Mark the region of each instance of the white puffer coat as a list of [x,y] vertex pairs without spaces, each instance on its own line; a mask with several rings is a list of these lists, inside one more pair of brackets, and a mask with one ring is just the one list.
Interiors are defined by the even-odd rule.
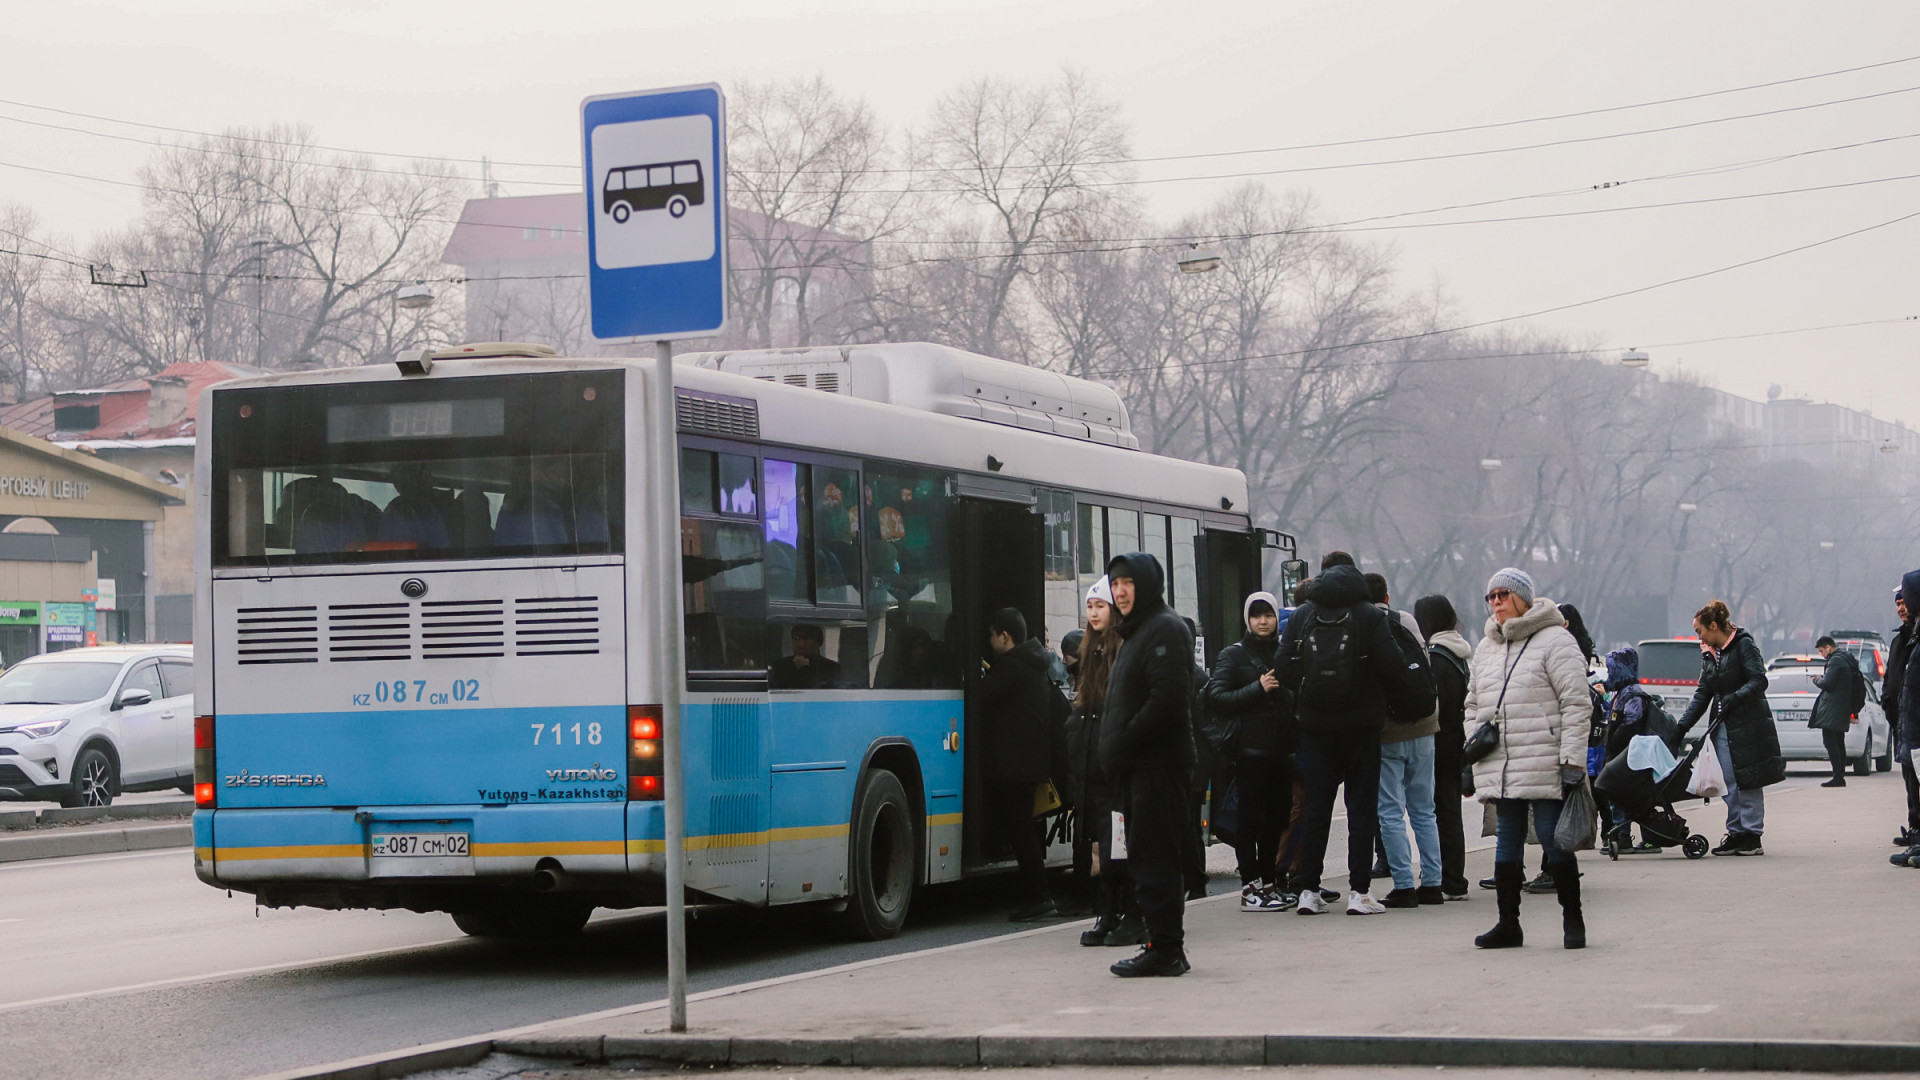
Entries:
[[1474,650],[1465,705],[1466,729],[1470,736],[1485,720],[1495,720],[1501,732],[1497,749],[1473,766],[1476,797],[1484,802],[1500,798],[1542,800],[1562,798],[1559,766],[1572,765],[1585,769],[1591,714],[1587,667],[1573,636],[1564,628],[1562,615],[1553,600],[1537,598],[1528,611],[1502,625],[1489,618],[1484,641]]

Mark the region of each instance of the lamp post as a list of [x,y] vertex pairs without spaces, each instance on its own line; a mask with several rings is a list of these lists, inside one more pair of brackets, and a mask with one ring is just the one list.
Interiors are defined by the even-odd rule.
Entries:
[[1180,254],[1177,260],[1178,269],[1183,273],[1190,274],[1208,273],[1220,267],[1223,260],[1218,251],[1210,247],[1201,247],[1197,242],[1190,244],[1188,250]]
[[1650,362],[1650,357],[1645,351],[1635,348],[1629,348],[1622,351],[1619,357],[1619,362],[1625,367],[1640,369],[1646,368]]

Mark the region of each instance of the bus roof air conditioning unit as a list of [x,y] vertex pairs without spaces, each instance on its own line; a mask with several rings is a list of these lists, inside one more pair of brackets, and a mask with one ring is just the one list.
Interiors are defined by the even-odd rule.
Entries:
[[1113,388],[1091,381],[930,343],[911,342],[851,346],[689,353],[678,359],[691,365],[878,402],[1138,450],[1123,401]]

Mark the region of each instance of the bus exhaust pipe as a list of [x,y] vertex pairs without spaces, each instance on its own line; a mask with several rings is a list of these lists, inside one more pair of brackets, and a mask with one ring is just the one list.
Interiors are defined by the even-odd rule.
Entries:
[[537,893],[550,893],[566,891],[572,887],[572,878],[560,867],[556,865],[537,868],[533,875],[533,888]]

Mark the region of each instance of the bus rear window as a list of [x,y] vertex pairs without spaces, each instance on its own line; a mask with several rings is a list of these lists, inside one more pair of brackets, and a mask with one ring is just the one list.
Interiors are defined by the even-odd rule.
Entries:
[[622,550],[622,396],[620,371],[596,371],[249,388],[214,393],[214,564],[238,566],[617,553]]
[[1693,683],[1698,681],[1702,668],[1702,655],[1698,643],[1693,641],[1653,641],[1640,643],[1637,647],[1639,658],[1639,676],[1642,681],[1656,680],[1667,683]]

